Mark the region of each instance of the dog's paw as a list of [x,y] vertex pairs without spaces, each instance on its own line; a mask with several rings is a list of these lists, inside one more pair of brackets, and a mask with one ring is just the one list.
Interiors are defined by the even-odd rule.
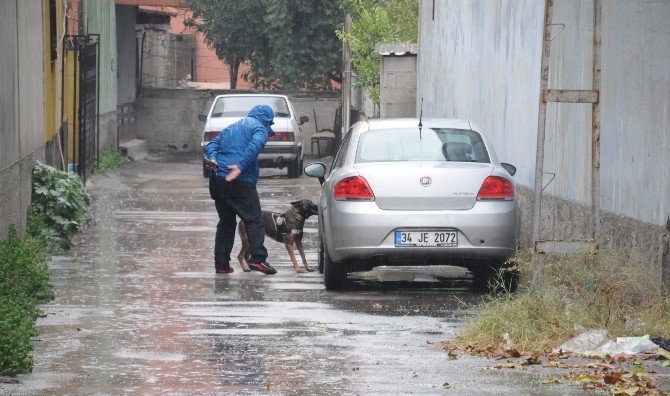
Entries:
[[295,268],[296,273],[305,273],[306,271],[301,268]]
[[305,267],[306,272],[313,272],[316,270],[313,268],[309,267]]

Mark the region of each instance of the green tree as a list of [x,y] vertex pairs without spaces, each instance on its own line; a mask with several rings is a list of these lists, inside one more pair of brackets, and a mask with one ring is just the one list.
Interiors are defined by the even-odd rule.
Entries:
[[288,88],[331,89],[330,79],[340,81],[341,57],[341,45],[335,31],[342,26],[344,15],[337,2],[325,0],[267,0],[267,12],[264,19],[264,26],[269,44],[267,53],[252,60],[251,77],[252,81],[270,82],[275,86],[281,86]]
[[417,42],[418,33],[418,14],[419,0],[342,0],[343,8],[352,15],[352,34],[346,34],[342,31],[337,32],[339,38],[349,43],[352,51],[352,64],[357,76],[356,85],[370,88],[371,98],[378,104],[379,99],[380,57],[377,50],[377,44],[384,43],[402,42],[407,43]]
[[231,83],[240,63],[248,60],[252,68],[242,76],[255,86],[268,89],[291,88],[330,89],[330,79],[340,80],[341,46],[335,31],[342,26],[343,14],[338,2],[323,0],[191,0],[190,4],[194,14],[193,19],[189,23],[204,34],[208,44],[216,50],[217,56],[231,65]]
[[238,74],[240,64],[251,59],[257,53],[265,53],[267,49],[267,36],[257,21],[265,15],[265,1],[261,0],[190,0],[190,7],[194,17],[186,21],[186,25],[194,27],[204,35],[205,41],[216,53],[218,58],[224,61],[229,65],[230,83],[232,89],[236,88]]

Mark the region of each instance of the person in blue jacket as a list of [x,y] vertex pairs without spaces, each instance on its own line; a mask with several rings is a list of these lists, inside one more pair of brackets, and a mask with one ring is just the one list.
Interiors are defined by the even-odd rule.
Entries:
[[256,186],[259,175],[258,156],[268,140],[274,133],[272,129],[274,113],[268,105],[258,105],[251,109],[248,116],[225,128],[216,138],[209,142],[205,148],[207,158],[216,164],[216,173],[212,172],[209,185],[210,195],[214,201],[219,218],[215,241],[215,272],[225,274],[234,272],[230,265],[230,255],[233,247],[236,224],[236,214],[244,222],[248,234],[250,254],[249,268],[270,275],[276,274],[276,270],[266,262],[268,254],[264,244],[264,227],[261,220],[261,208]]

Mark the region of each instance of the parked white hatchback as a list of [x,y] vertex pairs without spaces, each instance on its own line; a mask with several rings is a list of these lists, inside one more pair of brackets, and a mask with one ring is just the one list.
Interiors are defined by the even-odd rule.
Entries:
[[[303,116],[298,119],[294,108],[288,97],[284,95],[266,94],[228,94],[217,96],[214,100],[208,114],[200,114],[199,119],[205,123],[203,131],[201,146],[204,147],[224,129],[235,122],[248,115],[249,111],[256,105],[267,105],[271,107],[275,114],[273,129],[276,133],[269,140],[259,156],[259,164],[261,168],[288,168],[288,177],[295,178],[302,174],[303,162],[303,140],[300,126],[310,120],[307,116]],[[209,177],[209,171],[203,164],[203,177]]]
[[312,163],[304,169],[307,176],[318,177],[322,185],[319,207],[320,263],[326,289],[343,289],[347,283],[347,272],[364,271],[382,265],[411,265],[415,266],[452,265],[466,267],[475,275],[475,287],[486,288],[489,280],[515,251],[519,227],[518,204],[512,177],[517,170],[511,164],[500,163],[491,143],[477,126],[467,120],[449,119],[383,119],[357,122],[345,136],[329,170],[324,163]]

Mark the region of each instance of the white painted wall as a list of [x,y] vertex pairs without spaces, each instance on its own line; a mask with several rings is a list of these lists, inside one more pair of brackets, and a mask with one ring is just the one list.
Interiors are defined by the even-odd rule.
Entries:
[[[424,117],[457,117],[476,120],[492,137],[501,160],[513,163],[520,169],[515,180],[526,186],[533,187],[538,109],[544,0],[436,0],[433,20],[433,0],[422,0],[420,12],[417,103],[424,97]],[[670,214],[670,1],[632,0],[604,0],[602,33],[601,144],[601,201],[603,209],[663,226]],[[591,106],[576,104],[550,104],[548,108],[545,171],[556,173],[556,178],[545,192],[586,204],[590,202],[590,160]],[[551,49],[549,88],[589,89],[591,84],[592,40],[592,2],[585,0],[554,0],[553,23],[566,25],[562,32],[555,26]]]

